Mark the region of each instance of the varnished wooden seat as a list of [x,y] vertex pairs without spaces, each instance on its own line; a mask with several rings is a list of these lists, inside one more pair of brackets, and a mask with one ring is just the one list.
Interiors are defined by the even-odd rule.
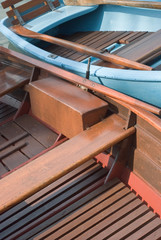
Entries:
[[[6,9],[6,8],[10,8],[10,9],[7,13],[8,17],[12,19],[12,23],[14,24],[18,24],[19,23],[23,25],[24,24],[28,21],[29,21],[47,12],[52,10],[56,7],[60,5],[59,1],[57,0],[54,1],[54,2],[50,0],[39,0],[31,1],[31,0],[26,3],[25,1],[21,0],[17,0],[13,1],[9,0],[6,0],[1,3],[3,8]],[[19,3],[19,4],[17,7],[16,4]]]
[[0,70],[0,97],[18,88],[23,86],[29,82],[30,78],[29,74],[25,71],[18,69],[12,66],[7,66],[9,67],[5,67],[1,72]]
[[114,114],[106,119],[74,137],[69,140],[61,145],[46,153],[40,157],[14,172],[8,176],[2,179],[0,183],[0,191],[4,190],[3,191],[3,195],[0,195],[0,203],[1,201],[0,211],[2,212],[6,210],[14,205],[30,196],[34,193],[38,191],[61,177],[98,154],[126,138],[135,132],[134,126],[126,130],[124,128],[126,122],[118,116]]
[[138,41],[132,43],[126,46],[119,51],[118,50],[118,55],[122,57],[127,58],[130,60],[141,62],[147,62],[155,58],[160,55],[161,47],[161,30],[158,31],[147,36]]

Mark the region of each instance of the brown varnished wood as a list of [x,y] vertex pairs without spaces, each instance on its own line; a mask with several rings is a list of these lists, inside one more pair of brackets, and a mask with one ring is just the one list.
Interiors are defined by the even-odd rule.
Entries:
[[161,114],[161,110],[156,107],[150,105],[136,99],[130,97],[126,95],[113,90],[109,88],[93,82],[82,77],[68,72],[64,70],[50,65],[44,62],[44,63],[34,59],[27,56],[26,55],[24,59],[24,55],[20,53],[12,51],[13,50],[6,49],[0,46],[0,50],[3,54],[13,58],[20,63],[21,62],[23,62],[23,64],[26,64],[26,67],[36,66],[42,70],[47,71],[53,75],[64,79],[75,84],[83,85],[84,86],[90,89],[105,95],[105,96],[109,96],[122,101],[123,102],[128,103],[133,106],[137,106],[146,110],[154,113],[158,115],[160,115]]
[[[8,209],[12,206],[21,201],[25,199],[54,181],[72,170],[101,152],[120,141],[126,138],[135,132],[135,128],[133,127],[127,130],[123,129],[125,122],[115,114],[95,125],[89,129],[81,133],[59,146],[52,150],[48,152],[9,175],[1,180],[0,185],[1,190],[4,194],[0,196],[1,205],[0,210],[2,212]],[[15,190],[8,192],[8,187]],[[63,160],[65,155],[65,161]],[[15,185],[16,187],[16,192],[15,189]]]
[[[20,3],[19,6],[13,6],[21,2],[16,0],[14,1],[6,0],[1,3],[3,8],[8,8],[9,6],[10,10],[7,12],[6,12],[9,18],[15,17],[13,18],[15,19],[11,22],[14,24],[18,24],[19,22],[19,21],[15,15],[15,14],[14,10],[18,11],[22,18],[24,22],[31,20],[36,17],[41,15],[46,12],[51,11],[50,7],[48,6],[46,1],[44,0],[34,0],[29,1],[26,3],[22,1],[22,2],[20,6]],[[58,0],[56,0],[53,2],[52,3],[54,7],[58,7],[60,4]],[[28,13],[24,13],[29,10],[31,11]],[[34,8],[35,6],[38,7],[36,10]]]
[[139,7],[144,8],[148,8],[161,9],[161,5],[160,3],[151,1],[152,2],[146,1],[139,1],[125,0],[127,1],[123,0],[64,0],[65,5],[71,5],[84,6],[88,6],[102,4],[120,5],[124,6]]
[[135,61],[141,61],[145,60],[148,56],[153,54],[161,49],[161,30],[155,32],[135,43],[128,46],[121,51],[120,49],[118,56],[123,56],[126,58],[132,59]]
[[7,93],[12,91],[17,88],[21,87],[29,82],[30,77],[29,74],[24,71],[15,68],[11,66],[7,67],[3,70],[0,73],[0,97],[6,94]]
[[102,54],[98,51],[92,48],[85,46],[81,44],[75,43],[62,39],[61,39],[44,34],[38,33],[35,32],[25,28],[24,27],[19,25],[16,25],[11,27],[12,31],[22,36],[42,40],[48,42],[53,43],[57,45],[72,49],[82,53],[102,59],[102,60],[110,62],[121,65],[131,68],[145,70],[152,70],[152,68],[148,66],[129,60],[125,59],[126,58],[119,57],[113,54],[105,53],[107,54]]
[[95,124],[101,120],[106,116],[108,105],[106,102],[87,92],[71,84],[64,81],[60,81],[60,79],[52,77],[30,83],[29,88],[31,102],[31,106],[33,114],[37,117],[69,138],[73,137],[82,131]]

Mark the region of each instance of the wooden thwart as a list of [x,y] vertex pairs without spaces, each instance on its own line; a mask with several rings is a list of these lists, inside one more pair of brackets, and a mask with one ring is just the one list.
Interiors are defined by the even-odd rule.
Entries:
[[[43,0],[39,0],[29,1],[26,3],[21,0],[13,0],[15,1],[10,0],[6,0],[1,3],[4,9],[9,7],[10,9],[7,13],[8,17],[11,18],[13,17],[15,19],[11,22],[14,24],[18,24],[19,23],[23,25],[26,22],[41,15],[54,9],[54,8],[59,6],[60,4],[58,0],[53,1]],[[22,4],[17,7],[14,5],[20,2],[22,2]],[[26,12],[27,10],[27,14]]]
[[74,137],[63,144],[48,152],[42,156],[24,166],[1,180],[0,185],[0,190],[4,192],[0,197],[1,206],[0,207],[0,212],[6,211],[6,210],[30,196],[74,169],[106,149],[128,137],[136,131],[134,127],[129,128],[128,130],[124,130],[125,122],[118,116],[114,114],[106,119],[87,130]]
[[136,42],[128,45],[119,50],[118,51],[118,55],[122,57],[124,57],[134,61],[140,61],[138,62],[148,61],[145,59],[152,59],[155,54],[161,50],[161,30],[159,30],[156,32],[151,34]]

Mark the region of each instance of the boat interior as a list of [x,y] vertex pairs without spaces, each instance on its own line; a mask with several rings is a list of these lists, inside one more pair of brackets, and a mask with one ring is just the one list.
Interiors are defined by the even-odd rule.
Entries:
[[161,134],[158,130],[144,119],[133,113],[117,101],[99,93],[90,91],[67,81],[66,77],[72,78],[77,77],[62,70],[20,54],[1,48],[0,57],[0,93],[1,99],[0,122],[0,191],[4,193],[0,195],[1,227],[1,239],[119,239],[147,239],[159,239],[161,231],[161,217],[160,201],[161,185],[160,181],[161,167],[160,161],[161,151]]
[[[161,173],[161,135],[159,130],[144,118],[129,109],[126,105],[106,95],[69,82],[67,78],[79,78],[62,70],[14,52],[0,48],[0,189],[1,193],[0,197],[1,227],[1,239],[97,239],[161,239],[161,183],[160,179]],[[63,35],[56,29],[59,37],[87,45],[103,52],[114,52],[120,56],[152,66],[156,69],[161,69],[161,64],[159,63],[161,31],[143,31],[139,29],[135,31],[125,30],[121,31],[98,29],[87,31],[76,31]],[[28,21],[58,5],[58,0],[51,7],[51,1],[34,0],[15,8],[20,12],[27,12],[21,17],[13,17],[14,24],[23,21]],[[34,43],[48,50],[54,55],[58,55],[78,61],[88,61],[87,56],[57,46],[36,42]],[[3,8],[11,7],[7,15],[12,18],[16,13],[14,4],[7,0],[2,3]],[[93,64],[110,67],[117,67],[97,59],[92,59]],[[66,29],[69,23],[61,25],[60,29]],[[29,8],[35,9],[32,13],[28,13]],[[34,8],[40,2],[40,8]],[[102,11],[100,7],[96,14]],[[74,22],[76,26],[80,19]],[[15,3],[22,2],[15,0]]]
[[[56,22],[57,16],[55,18],[56,23],[52,28],[50,26],[54,20],[50,20],[46,14],[46,22],[43,18],[43,13],[47,14],[54,10],[56,14],[61,14],[61,9],[59,12],[59,7],[64,5],[62,2],[57,0],[53,1],[29,1],[25,3],[21,0],[11,3],[7,0],[2,2],[2,7],[5,9],[9,8],[9,11],[6,12],[8,17],[10,18],[13,25],[17,24],[21,24],[36,31],[34,28],[39,26],[40,22],[43,22],[43,28],[41,32],[49,35],[54,36],[87,46],[104,53],[109,52],[128,59],[152,66],[154,70],[161,70],[161,61],[160,57],[161,49],[161,34],[159,17],[160,13],[159,10],[154,12],[148,9],[129,8],[127,15],[126,7],[114,6],[108,5],[96,6],[92,9],[88,11],[82,7],[82,16],[75,17],[75,15],[71,17],[72,19],[67,20],[65,19],[61,21],[58,15],[58,19]],[[88,62],[88,56],[66,48],[52,44],[46,43],[42,41],[30,39],[28,41],[50,53],[51,58],[55,58],[57,55],[75,61],[86,63]],[[109,63],[91,56],[91,64],[108,67],[121,68],[125,68],[119,65]]]

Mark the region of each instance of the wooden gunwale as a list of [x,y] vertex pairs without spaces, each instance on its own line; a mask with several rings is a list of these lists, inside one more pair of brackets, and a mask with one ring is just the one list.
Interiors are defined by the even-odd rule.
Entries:
[[[24,197],[13,203],[13,208],[9,209],[5,205],[5,211],[2,215],[2,236],[5,238],[32,238],[39,239],[40,237],[51,238],[55,236],[63,238],[70,237],[75,237],[81,239],[88,237],[93,239],[102,236],[111,237],[115,236],[134,237],[132,238],[140,237],[159,236],[161,227],[161,220],[145,205],[122,183],[116,179],[104,185],[108,168],[103,170],[94,160],[87,160],[106,149],[111,146],[111,142],[97,151],[87,156],[88,159],[84,159],[81,165],[77,162],[70,170],[70,172],[59,176],[53,184],[51,179],[47,180],[43,185],[39,185],[37,190],[30,189],[34,186],[29,181],[29,194],[25,195],[26,201],[22,201]],[[155,199],[149,198],[148,204],[159,214],[161,214],[159,206],[155,208],[155,204],[160,202],[160,197],[155,188],[149,186],[145,179],[141,180],[125,168],[123,172],[114,172],[119,176],[121,180],[130,185],[139,195],[143,196],[143,201],[148,199],[149,192]],[[115,126],[113,131],[105,137],[107,141],[107,137],[114,145],[123,138],[127,137],[135,132],[135,130],[140,131],[138,123],[134,127],[127,129],[127,136],[123,126],[127,125],[125,120],[113,113],[106,121],[112,120]],[[148,125],[160,126],[160,121],[154,115],[136,107],[123,103],[119,100],[115,101],[141,116],[143,121],[148,117],[149,121]],[[39,157],[35,161],[31,161],[18,170],[0,180],[0,185],[14,176],[20,177],[20,172],[32,165],[34,167],[34,162],[43,159],[43,164],[46,160],[46,156],[58,151],[63,146],[70,144],[70,139],[65,145],[61,145],[57,148],[50,151]],[[70,78],[74,75],[53,67],[50,72],[62,77],[62,73],[66,73],[66,79],[70,81]],[[34,62],[37,63],[34,69],[41,68],[41,74],[47,69],[48,64],[41,65],[40,61],[32,60],[29,64],[30,68]],[[79,77],[72,81],[76,83],[80,79],[84,84],[94,89],[95,85],[88,80]],[[25,117],[19,117],[13,122],[20,126],[23,124],[23,129],[25,129]],[[109,139],[115,134],[117,128],[120,135],[113,141]],[[33,72],[31,79],[36,80],[40,72]],[[105,120],[98,125],[103,127],[104,131],[108,125]],[[49,170],[45,167],[41,169],[42,174]],[[15,188],[11,198],[18,195]],[[117,231],[113,231],[113,224],[119,227]],[[64,154],[61,162],[64,169],[67,163],[63,162]],[[98,92],[103,93],[104,88],[98,89]],[[99,131],[98,144],[100,144],[100,133]],[[2,188],[7,190],[5,197],[7,197],[8,188]],[[98,131],[97,125],[91,128],[91,131],[96,127]],[[76,141],[73,139],[72,145],[73,147]],[[140,144],[139,151],[143,151]],[[40,171],[35,171],[34,176],[36,172],[40,175]],[[21,189],[21,194],[23,194],[24,189]],[[13,52],[9,50],[5,51],[9,53]],[[151,158],[150,151],[148,159]],[[26,57],[26,61],[31,59]],[[31,180],[31,170],[29,180]],[[82,145],[87,143],[83,141]],[[17,57],[22,55],[16,54]],[[139,189],[139,181],[141,186]],[[140,138],[137,132],[137,137]],[[86,145],[83,149],[85,151]],[[39,168],[41,162],[39,161]],[[40,188],[42,190],[37,192]]]

